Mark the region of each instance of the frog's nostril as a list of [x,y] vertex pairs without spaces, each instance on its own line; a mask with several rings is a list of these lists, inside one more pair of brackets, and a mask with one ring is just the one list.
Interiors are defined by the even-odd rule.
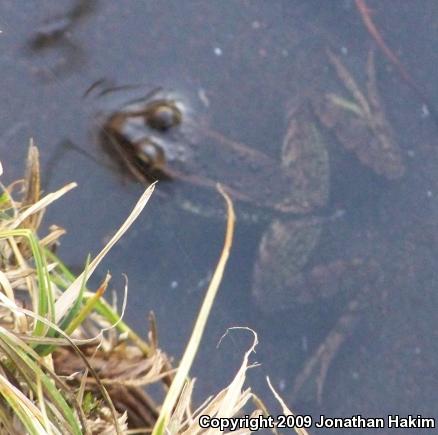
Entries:
[[170,104],[160,104],[151,110],[148,117],[146,118],[146,122],[150,128],[157,130],[161,132],[165,132],[174,127],[178,126],[181,122],[182,118],[182,114],[180,110],[175,106]]

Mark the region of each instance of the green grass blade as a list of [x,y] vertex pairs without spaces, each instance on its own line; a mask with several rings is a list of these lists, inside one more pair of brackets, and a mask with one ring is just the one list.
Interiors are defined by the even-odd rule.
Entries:
[[3,328],[0,328],[0,346],[5,353],[17,369],[25,379],[27,384],[34,392],[37,396],[38,391],[37,382],[37,378],[41,381],[45,394],[61,413],[65,420],[69,425],[69,431],[74,434],[80,435],[82,432],[79,423],[73,410],[56,387],[53,381],[29,355],[33,355],[34,358],[39,358],[38,354],[29,346],[20,340],[13,334]]
[[[14,238],[21,237],[27,240],[30,246],[35,264],[37,278],[38,282],[37,307],[37,311],[39,316],[47,318],[52,321],[55,317],[55,308],[52,291],[51,290],[49,272],[48,274],[46,259],[43,251],[35,234],[30,229],[21,229],[9,230],[8,229],[0,231],[0,239],[10,237]],[[43,336],[47,334],[47,327],[41,322],[37,320],[34,329],[33,334],[39,336]]]

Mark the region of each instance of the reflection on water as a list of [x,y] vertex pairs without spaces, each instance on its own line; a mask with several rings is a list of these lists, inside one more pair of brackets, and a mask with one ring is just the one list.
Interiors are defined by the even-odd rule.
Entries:
[[[381,416],[389,412],[432,415],[437,411],[434,400],[438,383],[432,373],[438,353],[435,320],[438,303],[436,274],[438,205],[438,153],[435,124],[421,111],[421,103],[402,82],[379,51],[375,50],[375,80],[380,98],[370,84],[366,61],[370,48],[376,49],[352,2],[339,2],[330,10],[321,10],[319,2],[166,2],[99,2],[93,11],[73,12],[80,3],[43,1],[37,16],[30,13],[32,5],[5,1],[1,27],[3,86],[1,92],[5,108],[0,119],[2,160],[9,177],[19,164],[30,135],[39,143],[46,170],[52,173],[47,190],[73,179],[81,184],[68,205],[54,209],[48,219],[70,229],[60,252],[75,265],[90,250],[95,253],[106,237],[116,228],[143,188],[125,178],[104,155],[95,137],[98,107],[82,94],[101,77],[119,85],[142,84],[151,91],[159,86],[187,96],[205,133],[179,138],[201,146],[202,139],[220,150],[237,143],[276,165],[256,166],[251,177],[246,165],[237,165],[236,153],[202,156],[203,167],[192,176],[209,173],[216,179],[219,170],[246,193],[276,194],[287,187],[275,184],[282,165],[280,157],[284,133],[291,130],[287,111],[294,101],[311,101],[310,117],[324,142],[330,171],[329,198],[322,209],[312,208],[276,239],[283,241],[292,234],[298,248],[283,257],[299,258],[286,267],[307,273],[299,279],[306,303],[270,315],[261,310],[251,296],[252,272],[257,255],[265,255],[259,245],[267,220],[251,225],[239,219],[233,255],[205,340],[206,348],[195,369],[199,378],[212,377],[201,393],[211,391],[224,382],[224,363],[238,363],[234,343],[225,343],[222,352],[211,349],[228,325],[249,325],[261,334],[257,360],[264,363],[260,372],[268,373],[297,412],[322,412],[332,416],[362,414]],[[176,204],[182,184],[176,180],[161,188],[147,211],[111,255],[108,265],[115,277],[126,271],[130,278],[130,321],[144,330],[145,313],[153,307],[157,314],[163,345],[176,355],[180,353],[203,293],[201,282],[215,264],[223,231],[221,221],[182,211]],[[438,90],[430,78],[434,76],[436,27],[431,25],[438,12],[433,1],[423,2],[421,12],[409,2],[396,9],[391,2],[371,2],[374,22],[432,101],[438,101]],[[388,181],[367,159],[377,143],[388,147],[387,125],[392,126],[391,140],[405,169]],[[343,218],[320,220],[319,233],[310,246],[296,227],[338,209],[346,210]],[[325,52],[330,47],[348,73],[342,85]],[[252,373],[258,391],[265,389],[263,376]],[[265,297],[275,306],[269,292],[274,276],[264,284]],[[302,192],[309,178],[301,178],[293,192]],[[302,117],[299,129],[304,140],[310,137]],[[69,64],[76,54],[63,44],[78,46],[79,60]],[[309,148],[299,149],[297,140],[290,162]],[[330,94],[328,108],[314,96]],[[168,318],[181,337],[166,329]],[[63,147],[64,143],[74,144],[83,154]],[[29,54],[29,41],[41,41]],[[372,163],[383,163],[382,154],[376,154]],[[218,163],[230,163],[227,175]],[[64,71],[57,65],[65,56]],[[237,211],[246,211],[241,199]],[[101,165],[86,157],[91,154]]]
[[79,22],[94,10],[97,3],[95,0],[75,0],[71,8],[61,13],[57,16],[49,18],[45,23],[35,30],[29,40],[29,46],[33,51],[38,51],[51,46],[54,46],[62,40],[66,40]]
[[74,36],[75,28],[89,15],[96,10],[97,0],[75,0],[73,4],[68,9],[61,12],[44,20],[44,23],[37,28],[28,39],[26,44],[27,54],[34,59],[34,65],[42,63],[41,67],[37,67],[37,72],[43,79],[51,81],[55,78],[66,74],[70,74],[74,71],[79,70],[86,59],[84,51],[79,43],[75,40]]

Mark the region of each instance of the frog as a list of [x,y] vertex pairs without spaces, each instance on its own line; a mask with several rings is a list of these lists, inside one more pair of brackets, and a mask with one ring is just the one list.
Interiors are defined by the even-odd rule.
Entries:
[[[360,162],[377,175],[392,181],[400,179],[405,171],[402,152],[394,140],[394,135],[385,115],[377,86],[373,51],[369,53],[367,61],[367,88],[365,94],[338,56],[328,50],[327,57],[340,85],[335,92],[321,91],[308,93],[305,99],[290,98],[285,107],[285,126],[280,155],[278,159],[233,140],[201,122],[191,113],[190,108],[178,95],[165,92],[160,88],[104,114],[99,122],[101,143],[110,153],[115,154],[135,179],[147,183],[156,178],[179,181],[209,197],[217,182],[221,182],[235,201],[253,207],[252,221],[265,223],[252,273],[251,293],[256,304],[267,315],[331,297],[337,290],[336,280],[347,271],[356,270],[365,275],[375,268],[360,258],[334,259],[327,264],[310,266],[309,261],[318,245],[326,219],[318,213],[328,205],[330,193],[330,162],[329,149],[321,130],[330,130],[345,149],[355,154]],[[358,308],[366,298],[364,293],[353,297],[336,325],[297,377],[295,390],[299,390],[319,367],[318,396],[322,396],[322,388],[330,362],[356,323]],[[179,202],[187,210],[202,214],[204,209],[186,198]]]
[[[320,131],[322,127],[332,130],[345,148],[356,154],[359,160],[377,174],[391,180],[403,177],[404,167],[401,151],[395,143],[390,125],[385,116],[377,88],[373,51],[367,57],[367,96],[363,93],[354,78],[336,55],[328,50],[327,56],[340,82],[351,98],[329,92],[314,92],[305,100],[290,98],[285,107],[285,129],[280,155],[277,160],[260,151],[226,137],[198,120],[181,96],[158,88],[101,116],[101,142],[110,153],[116,154],[122,164],[139,181],[147,183],[156,178],[181,181],[195,190],[197,195],[202,191],[208,196],[218,181],[222,183],[234,199],[252,207],[251,219],[255,221],[266,220],[266,229],[262,235],[252,275],[252,294],[257,305],[267,312],[289,308],[297,304],[313,302],[333,294],[331,287],[317,284],[322,268],[317,268],[306,275],[302,273],[320,238],[324,219],[313,215],[325,207],[329,199],[330,181],[330,165],[328,148]],[[179,204],[192,212],[202,214],[205,207],[188,200],[188,196],[179,199]],[[327,275],[340,276],[347,266],[334,260],[335,266],[329,264]],[[108,95],[112,90],[105,90],[101,95]]]
[[[100,134],[101,144],[126,167],[134,178],[144,183],[148,183],[155,179],[174,180],[187,185],[183,196],[176,201],[184,210],[208,216],[209,205],[199,203],[199,197],[207,203],[218,181],[238,204],[238,218],[265,226],[258,257],[254,266],[252,292],[255,302],[262,310],[272,312],[278,309],[308,300],[301,274],[309,256],[317,245],[325,217],[314,214],[324,209],[329,198],[330,166],[328,150],[317,125],[312,119],[311,108],[307,102],[289,100],[285,112],[285,131],[278,160],[260,151],[226,137],[193,117],[184,101],[173,94],[164,92],[160,89],[148,94],[146,100],[136,100],[104,116]],[[265,255],[269,244],[269,256],[271,250],[284,260],[282,269],[272,263]],[[270,307],[264,300],[269,292]],[[197,200],[192,200],[191,189],[196,194]],[[283,288],[288,282],[287,291]]]

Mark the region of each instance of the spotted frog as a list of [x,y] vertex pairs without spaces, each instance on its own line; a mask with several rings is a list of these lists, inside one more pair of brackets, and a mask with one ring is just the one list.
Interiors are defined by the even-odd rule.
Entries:
[[[368,154],[365,146],[353,148],[360,160],[378,173],[393,179],[401,176],[404,170],[400,150],[395,146],[379,100],[375,80],[372,54],[368,62],[368,98],[363,95],[354,79],[334,54],[329,53],[329,58],[338,76],[353,100],[330,93],[313,95],[306,100],[295,103],[289,102],[285,111],[285,132],[279,160],[274,159],[262,152],[230,139],[195,119],[183,99],[159,89],[101,115],[100,139],[106,150],[117,157],[135,178],[143,182],[156,178],[179,180],[196,192],[198,200],[206,192],[205,197],[212,196],[210,189],[220,182],[236,201],[253,207],[256,215],[269,216],[269,222],[261,240],[253,274],[252,293],[259,306],[266,311],[286,308],[297,303],[312,302],[320,296],[311,291],[308,279],[312,279],[311,283],[341,272],[347,267],[345,262],[338,261],[329,266],[326,276],[318,268],[303,273],[311,254],[318,243],[324,219],[312,215],[326,205],[329,196],[330,168],[328,151],[319,130],[320,125],[333,129],[340,142],[350,149],[352,133],[373,139]],[[203,205],[196,205],[188,196],[179,201],[187,209],[202,213]],[[350,118],[353,131],[345,121],[346,117]]]
[[[268,294],[277,293],[292,303],[297,301],[296,294],[305,291],[299,287],[301,270],[305,265],[308,257],[317,244],[321,229],[321,218],[305,216],[325,206],[328,199],[330,170],[328,152],[315,123],[311,121],[309,104],[290,104],[286,111],[286,129],[278,162],[268,155],[225,137],[219,133],[199,123],[196,126],[181,99],[164,95],[161,91],[148,100],[130,103],[106,117],[101,133],[102,142],[111,153],[115,153],[134,177],[143,182],[149,182],[153,177],[184,181],[187,187],[183,198],[178,199],[185,209],[204,214],[209,205],[199,204],[199,198],[205,193],[205,202],[214,195],[210,189],[219,181],[238,203],[246,218],[257,221],[269,220],[268,227],[263,237],[259,255],[254,271],[253,293],[262,308],[266,308],[264,300]],[[266,253],[271,251],[271,246],[282,266],[275,265]],[[271,304],[270,311],[275,310],[276,304],[286,302],[270,296]],[[197,202],[193,201],[190,189],[196,192]],[[306,297],[298,296],[300,302]]]
[[[269,312],[319,300],[339,290],[338,278],[347,276],[343,283],[354,282],[353,291],[337,321],[305,362],[294,381],[292,394],[295,398],[300,394],[315,395],[320,402],[329,366],[348,336],[354,331],[374,287],[379,288],[380,267],[372,259],[364,257],[362,249],[353,249],[348,258],[333,259],[328,263],[311,266],[315,247],[319,244],[325,218],[321,218],[321,211],[328,202],[330,182],[329,152],[322,137],[335,137],[340,145],[355,155],[362,164],[376,174],[389,180],[396,180],[403,176],[405,168],[402,152],[395,142],[392,129],[386,118],[377,88],[373,52],[369,54],[366,66],[367,81],[364,93],[353,76],[334,53],[328,52],[328,58],[334,78],[333,88],[306,92],[306,97],[286,105],[284,136],[278,159],[229,138],[214,130],[192,113],[182,97],[158,89],[99,115],[100,142],[136,180],[147,182],[158,177],[178,181],[178,192],[184,192],[177,200],[187,210],[205,215],[217,182],[221,182],[236,201],[238,212],[249,206],[253,213],[240,215],[259,222],[266,221],[266,227],[259,244],[252,279],[252,293],[261,311]],[[330,130],[331,135],[322,135],[323,130]],[[193,190],[197,201],[192,201]]]

